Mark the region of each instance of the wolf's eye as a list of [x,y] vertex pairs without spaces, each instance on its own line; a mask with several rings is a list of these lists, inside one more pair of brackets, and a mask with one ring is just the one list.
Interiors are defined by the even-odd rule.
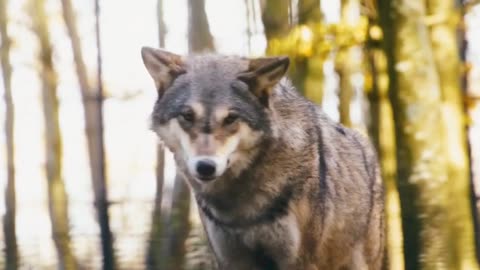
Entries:
[[237,121],[239,118],[239,116],[237,114],[231,113],[223,120],[223,124],[226,125],[230,125]]
[[193,122],[194,120],[194,115],[192,111],[185,111],[180,114],[181,119],[187,122]]

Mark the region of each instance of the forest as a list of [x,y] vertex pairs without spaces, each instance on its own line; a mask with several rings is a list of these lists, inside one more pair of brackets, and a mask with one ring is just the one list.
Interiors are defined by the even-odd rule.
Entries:
[[162,48],[181,55],[209,53],[254,57],[283,55],[291,58],[288,76],[299,93],[318,104],[334,120],[361,133],[370,139],[377,151],[385,190],[385,209],[386,239],[384,269],[480,270],[480,0],[152,0],[138,1],[116,0],[0,0],[0,124],[0,185],[1,245],[0,268],[8,270],[23,269],[141,269],[206,270],[215,269],[213,257],[191,192],[185,180],[177,173],[172,155],[149,128],[156,91],[139,55],[142,46]]

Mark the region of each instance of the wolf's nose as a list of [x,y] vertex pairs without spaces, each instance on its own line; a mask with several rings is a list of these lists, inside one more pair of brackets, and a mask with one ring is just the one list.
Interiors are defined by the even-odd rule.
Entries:
[[200,179],[204,181],[212,180],[216,170],[216,166],[215,162],[209,159],[205,159],[198,161],[196,166],[196,170],[198,174]]

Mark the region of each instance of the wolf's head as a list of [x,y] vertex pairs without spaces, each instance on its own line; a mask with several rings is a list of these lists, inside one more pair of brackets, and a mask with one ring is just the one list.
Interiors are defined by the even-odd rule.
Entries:
[[177,166],[199,187],[227,175],[235,177],[245,169],[259,153],[257,147],[271,136],[271,115],[269,111],[269,100],[273,88],[286,73],[289,63],[288,57],[279,57],[251,59],[213,55],[184,57],[158,49],[143,47],[142,57],[147,70],[154,80],[159,96],[152,115],[152,128],[175,155]]

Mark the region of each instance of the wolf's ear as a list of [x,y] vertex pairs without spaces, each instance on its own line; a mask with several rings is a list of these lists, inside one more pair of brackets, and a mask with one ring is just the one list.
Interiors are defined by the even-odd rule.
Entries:
[[241,73],[236,77],[240,80],[248,84],[249,88],[256,96],[260,98],[260,101],[266,105],[269,97],[273,88],[285,74],[288,69],[289,63],[289,58],[285,56],[278,57],[258,58],[249,60],[249,67],[247,71]]
[[142,47],[141,52],[142,57],[144,64],[152,78],[154,79],[156,86],[158,90],[158,94],[161,96],[166,89],[171,85],[176,77],[186,72],[183,61],[181,56],[163,50],[146,47]]

